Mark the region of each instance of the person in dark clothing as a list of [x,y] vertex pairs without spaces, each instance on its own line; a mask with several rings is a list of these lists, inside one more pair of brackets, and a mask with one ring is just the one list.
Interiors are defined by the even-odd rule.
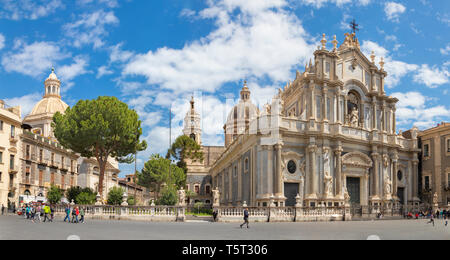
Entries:
[[5,211],[5,207],[2,203],[1,214],[4,215]]
[[218,212],[217,214],[217,211],[213,211],[213,218],[214,222],[216,222],[217,216]]
[[246,207],[244,210],[244,224],[243,222],[240,226],[241,229],[246,223],[248,229],[249,227],[249,220],[248,222],[249,216],[248,210]]

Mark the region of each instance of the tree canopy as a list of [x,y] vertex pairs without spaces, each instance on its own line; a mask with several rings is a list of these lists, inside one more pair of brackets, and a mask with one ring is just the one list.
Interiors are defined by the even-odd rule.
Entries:
[[203,153],[200,145],[194,140],[186,135],[182,135],[177,138],[170,148],[167,153],[166,158],[174,158],[177,162],[177,166],[183,169],[186,174],[187,172],[187,165],[186,160],[188,159],[195,162],[198,161],[203,162]]
[[186,175],[184,171],[176,165],[171,164],[170,160],[162,157],[158,154],[155,154],[150,157],[150,160],[146,162],[142,171],[138,175],[139,184],[146,187],[150,188],[154,183],[156,192],[160,193],[161,189],[161,185],[165,183],[166,185],[171,186],[175,184],[177,188],[184,187],[186,182]]
[[58,112],[54,115],[53,122],[54,133],[61,145],[87,158],[96,157],[100,170],[100,174],[98,191],[102,196],[105,169],[109,158],[117,159],[120,162],[129,162],[133,160],[131,155],[140,150],[145,150],[147,146],[145,141],[140,142],[140,137],[142,133],[141,123],[135,110],[129,109],[128,105],[120,101],[114,97],[99,97],[94,100],[80,100],[73,108],[69,108],[65,111],[64,115]]
[[47,198],[50,203],[53,204],[58,204],[61,200],[63,196],[63,191],[59,188],[56,186],[52,185],[47,194]]

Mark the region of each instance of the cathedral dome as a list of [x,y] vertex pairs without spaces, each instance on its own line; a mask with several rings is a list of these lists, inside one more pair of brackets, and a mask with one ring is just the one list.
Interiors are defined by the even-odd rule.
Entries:
[[228,115],[226,124],[224,127],[226,138],[225,142],[227,147],[235,137],[241,134],[243,134],[251,121],[257,118],[259,111],[256,105],[253,104],[250,99],[250,91],[247,86],[246,81],[243,88],[242,87],[239,103],[235,105]]
[[38,102],[33,109],[29,116],[44,114],[54,114],[57,112],[64,113],[65,111],[69,106],[59,98],[55,97],[47,97]]

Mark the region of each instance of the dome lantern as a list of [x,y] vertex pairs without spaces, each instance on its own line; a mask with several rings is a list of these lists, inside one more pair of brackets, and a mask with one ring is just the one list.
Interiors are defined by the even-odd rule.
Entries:
[[54,67],[52,67],[52,71],[49,76],[45,81],[44,83],[45,89],[45,93],[44,98],[47,97],[54,97],[61,98],[60,93],[60,89],[61,83],[57,76],[56,76]]

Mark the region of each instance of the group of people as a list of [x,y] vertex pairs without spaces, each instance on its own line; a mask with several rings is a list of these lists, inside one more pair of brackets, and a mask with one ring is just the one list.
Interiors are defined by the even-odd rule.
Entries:
[[[27,204],[22,208],[21,213],[27,220],[31,220],[34,224],[36,221],[41,222],[53,222],[54,216],[54,209],[51,205],[38,203],[36,204]],[[42,217],[44,218],[42,221]]]
[[[30,220],[34,223],[39,222],[53,222],[55,213],[55,208],[49,204],[34,203],[32,204],[28,204],[24,205],[20,210],[19,208],[18,214],[24,216],[25,219]],[[65,209],[66,217],[65,215],[64,222],[73,223],[85,223],[85,212],[84,208],[76,206],[72,207],[68,204]],[[5,210],[2,205],[2,215]]]
[[440,209],[436,210],[436,212],[430,209],[431,210],[425,211],[426,212],[422,211],[416,212],[414,215],[411,211],[406,216],[406,218],[411,219],[415,218],[416,219],[429,219],[428,224],[432,223],[434,227],[435,223],[435,219],[443,219],[445,224],[443,225],[448,226],[448,220],[450,217],[450,210]]
[[[85,212],[83,208],[82,207],[80,208],[76,206],[72,208],[68,205],[67,205],[65,209],[66,217],[65,215],[64,222],[68,221],[66,222],[71,223],[85,223]],[[72,219],[71,220],[70,215],[72,215]],[[80,219],[78,218],[79,216],[80,218]]]

